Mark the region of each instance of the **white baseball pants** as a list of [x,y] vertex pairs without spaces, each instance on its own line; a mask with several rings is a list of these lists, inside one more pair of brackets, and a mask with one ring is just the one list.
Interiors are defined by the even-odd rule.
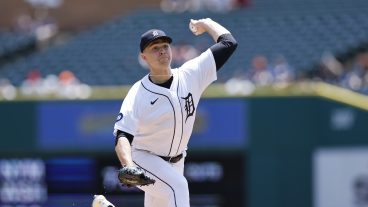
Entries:
[[132,149],[132,158],[135,164],[140,167],[144,169],[148,174],[150,176],[156,180],[156,183],[153,185],[138,187],[145,192],[145,196],[144,207],[190,207],[189,194],[189,190],[187,181],[183,174],[184,170],[184,162],[186,154],[185,151],[182,159],[176,163],[170,163],[164,160],[158,156],[143,150]]

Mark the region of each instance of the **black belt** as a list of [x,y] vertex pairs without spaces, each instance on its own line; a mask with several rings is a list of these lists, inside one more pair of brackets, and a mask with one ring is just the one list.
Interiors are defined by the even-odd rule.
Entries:
[[176,163],[182,159],[183,155],[183,153],[180,154],[176,156],[172,157],[158,156],[160,157],[166,161],[170,162],[171,163]]

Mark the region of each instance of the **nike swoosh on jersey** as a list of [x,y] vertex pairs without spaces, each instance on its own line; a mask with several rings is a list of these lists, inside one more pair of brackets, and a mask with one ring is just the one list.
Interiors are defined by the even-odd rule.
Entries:
[[150,102],[152,106],[158,99],[159,98],[155,99],[155,100]]

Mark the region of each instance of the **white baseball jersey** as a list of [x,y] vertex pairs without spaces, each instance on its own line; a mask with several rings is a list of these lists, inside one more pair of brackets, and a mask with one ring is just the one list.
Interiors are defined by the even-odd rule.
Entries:
[[132,147],[138,149],[145,150],[160,156],[174,156],[179,154],[186,150],[192,131],[198,104],[201,95],[208,85],[217,79],[216,64],[212,53],[209,48],[199,56],[186,62],[180,67],[176,69],[172,69],[173,79],[170,89],[156,85],[149,80],[149,76],[147,75],[133,85],[129,91],[122,104],[119,115],[114,126],[114,135],[116,135],[116,131],[119,130],[132,134],[134,138],[132,143]]

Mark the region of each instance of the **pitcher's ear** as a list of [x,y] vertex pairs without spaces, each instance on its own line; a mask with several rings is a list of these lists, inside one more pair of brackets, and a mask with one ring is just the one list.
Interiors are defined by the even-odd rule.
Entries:
[[141,58],[141,59],[146,60],[146,56],[142,53],[140,54]]

